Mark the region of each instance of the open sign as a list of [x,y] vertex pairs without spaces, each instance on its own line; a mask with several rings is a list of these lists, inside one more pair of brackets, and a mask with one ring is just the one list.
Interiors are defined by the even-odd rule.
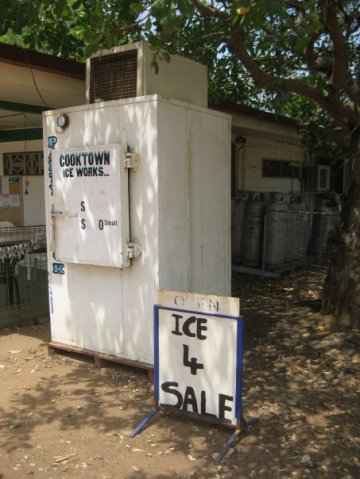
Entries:
[[242,354],[243,322],[240,312],[239,299],[234,298],[165,291],[158,291],[158,304],[155,308],[155,399],[160,408],[168,408],[195,415],[237,427],[242,417],[241,392],[242,378]]

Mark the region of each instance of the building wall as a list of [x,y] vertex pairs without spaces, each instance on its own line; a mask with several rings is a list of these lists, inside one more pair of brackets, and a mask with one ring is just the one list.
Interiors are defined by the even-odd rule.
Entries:
[[276,177],[263,177],[263,159],[280,160],[286,162],[290,162],[291,166],[299,167],[303,166],[305,159],[305,153],[303,149],[298,146],[255,136],[247,135],[242,142],[236,143],[235,150],[235,166],[236,184],[239,191],[243,190],[247,191],[266,192],[296,193],[300,193],[302,190],[301,180],[298,178]]
[[[19,176],[20,182],[20,190],[19,195],[21,215],[20,221],[22,226],[27,226],[45,224],[45,212],[44,189],[44,175],[38,176],[29,175],[31,176]],[[4,143],[0,143],[0,179],[4,176],[3,163],[3,154],[6,153],[43,151],[42,140],[35,140],[33,141],[25,141]],[[0,220],[8,216],[2,207],[0,207]]]
[[[0,60],[0,100],[19,104],[44,106],[50,108],[71,106],[85,103],[85,80],[39,69],[35,67],[31,68],[27,65],[16,65]],[[8,203],[5,199],[0,202],[0,220],[15,219],[16,225],[27,226],[45,224],[44,179],[43,175],[19,175],[19,181],[16,186],[16,193],[19,197],[19,215],[16,210],[10,213]],[[42,127],[42,118],[41,114],[3,110],[0,121],[0,128],[7,129]],[[0,142],[0,180],[4,176],[3,159],[3,153],[16,153],[39,152],[43,150],[42,140]]]

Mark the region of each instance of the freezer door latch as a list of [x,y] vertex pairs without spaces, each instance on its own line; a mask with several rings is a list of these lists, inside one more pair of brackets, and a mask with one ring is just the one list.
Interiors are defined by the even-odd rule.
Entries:
[[66,211],[59,210],[55,210],[54,205],[52,205],[50,214],[52,218],[61,217],[77,217],[79,213]]
[[133,151],[131,152],[126,152],[125,155],[124,164],[124,168],[129,169],[134,169],[138,167],[139,163],[139,154]]
[[130,259],[137,259],[141,254],[141,247],[139,242],[135,239],[131,240],[133,241],[127,243],[127,250],[126,248],[127,257]]

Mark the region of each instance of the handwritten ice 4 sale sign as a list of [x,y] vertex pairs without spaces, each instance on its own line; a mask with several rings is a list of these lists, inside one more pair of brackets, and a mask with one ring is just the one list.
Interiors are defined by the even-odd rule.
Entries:
[[158,303],[155,309],[155,400],[160,408],[173,409],[198,416],[202,419],[209,419],[234,427],[238,427],[242,418],[241,396],[242,392],[242,354],[243,320],[240,316],[240,302],[238,298],[224,297],[159,290],[158,295]]

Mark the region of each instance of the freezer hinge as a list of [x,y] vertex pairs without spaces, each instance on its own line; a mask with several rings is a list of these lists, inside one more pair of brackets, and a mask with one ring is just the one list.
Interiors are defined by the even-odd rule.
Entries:
[[125,153],[124,166],[125,168],[129,169],[133,169],[138,167],[139,163],[139,156],[136,152],[132,151],[134,152],[129,152]]
[[127,243],[127,250],[126,248],[127,257],[130,259],[135,259],[139,257],[141,253],[141,247],[139,242],[135,239],[131,240],[133,241]]

